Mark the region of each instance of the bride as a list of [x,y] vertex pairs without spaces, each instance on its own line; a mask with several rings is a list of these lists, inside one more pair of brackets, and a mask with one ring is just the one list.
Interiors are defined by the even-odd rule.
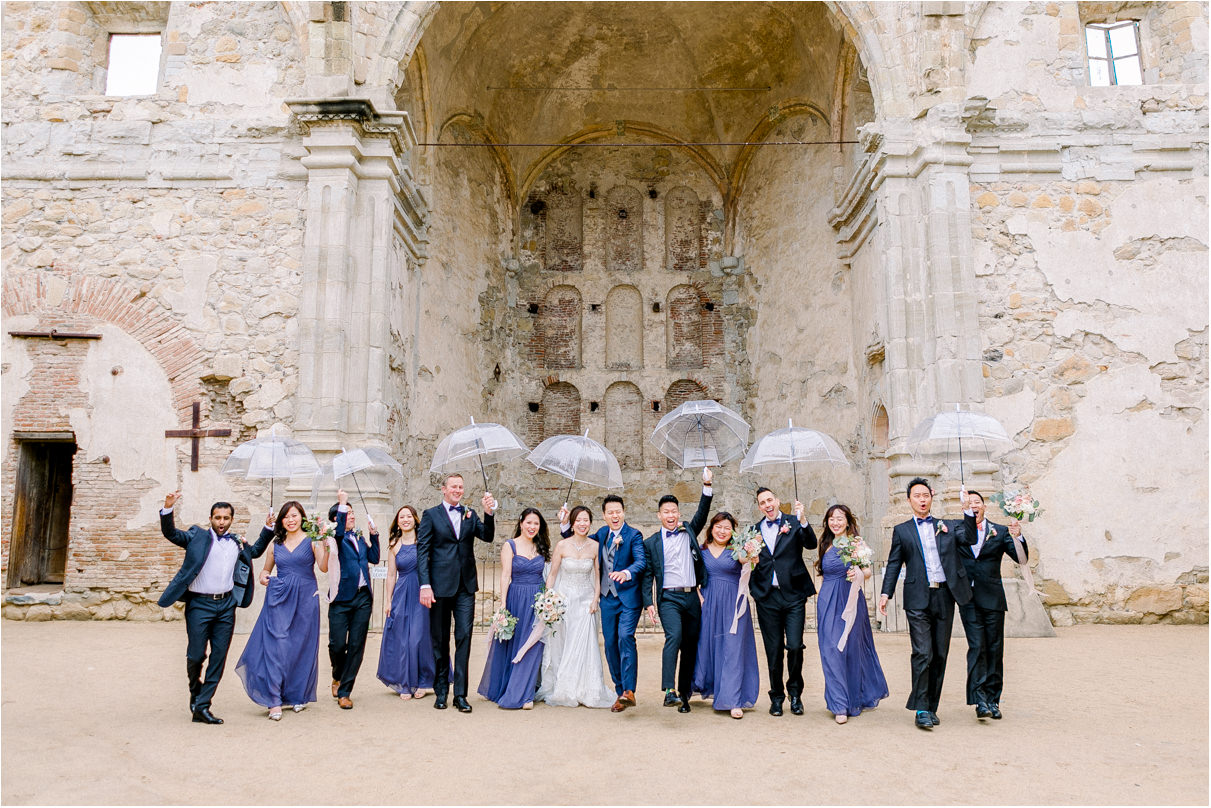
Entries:
[[564,507],[560,514],[561,527],[566,516],[571,520],[572,534],[558,543],[553,552],[546,586],[562,593],[567,603],[566,613],[546,640],[541,672],[541,682],[537,698],[553,705],[574,707],[582,704],[589,707],[604,708],[614,704],[616,694],[605,685],[599,642],[600,625],[597,613],[600,585],[597,542],[587,535],[592,522],[589,508],[577,505],[568,516]]

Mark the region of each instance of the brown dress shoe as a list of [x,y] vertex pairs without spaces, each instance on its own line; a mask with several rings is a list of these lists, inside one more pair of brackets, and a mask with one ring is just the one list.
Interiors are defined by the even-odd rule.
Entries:
[[334,699],[338,698],[339,680],[333,680],[331,686],[331,694]]
[[341,709],[349,710],[353,708],[353,703],[351,698],[347,697],[340,697],[338,700],[338,704]]
[[636,706],[636,700],[634,692],[629,690],[624,691],[619,700],[623,702],[628,706]]
[[611,708],[611,711],[616,713],[621,712],[625,710],[627,705],[620,696],[615,702]]

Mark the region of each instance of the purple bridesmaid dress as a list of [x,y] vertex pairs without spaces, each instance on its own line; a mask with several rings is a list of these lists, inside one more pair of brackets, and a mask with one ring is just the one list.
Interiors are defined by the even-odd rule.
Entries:
[[391,612],[384,625],[377,674],[377,678],[397,693],[415,695],[419,690],[432,687],[435,669],[430,630],[429,610],[419,603],[419,582],[417,570],[417,548],[415,544],[401,544],[395,555],[397,575],[391,603]]
[[846,577],[847,566],[839,557],[835,548],[830,547],[822,561],[822,581],[817,599],[817,631],[825,688],[826,708],[835,715],[857,716],[865,709],[871,709],[888,696],[888,687],[876,652],[864,594],[859,597],[856,620],[848,638],[845,651],[838,651],[837,644],[844,629],[842,614],[849,594],[850,584]]
[[283,544],[273,544],[276,576],[269,579],[262,609],[236,666],[236,670],[250,699],[267,708],[283,705],[298,705],[316,702],[317,694],[320,611],[318,591],[314,568],[315,560],[310,541],[303,540],[292,552]]
[[708,575],[703,593],[702,618],[692,690],[706,697],[713,697],[713,708],[719,710],[754,707],[759,694],[760,684],[751,603],[738,623],[736,633],[730,632],[740,594],[739,585],[741,566],[726,549],[716,559],[708,549],[701,551]]
[[544,558],[540,555],[527,559],[517,554],[513,540],[508,541],[513,551],[511,579],[506,599],[506,609],[518,619],[512,638],[505,643],[492,639],[482,679],[476,692],[505,709],[520,709],[525,703],[534,701],[543,654],[543,642],[536,643],[516,665],[511,661],[531,633],[535,617],[533,609],[534,598],[543,587]]

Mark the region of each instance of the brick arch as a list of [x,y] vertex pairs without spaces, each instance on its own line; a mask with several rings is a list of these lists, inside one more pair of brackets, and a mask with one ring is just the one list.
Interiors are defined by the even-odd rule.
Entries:
[[683,284],[669,290],[666,301],[666,363],[669,368],[697,369],[704,367],[702,301],[698,291],[693,285]]
[[665,393],[663,410],[667,413],[684,403],[693,400],[701,400],[711,398],[705,385],[693,379],[683,378],[672,382]]
[[[74,275],[66,277],[44,273],[5,278],[3,284],[3,310],[5,317],[38,314],[42,326],[63,330],[86,327],[87,323],[99,321],[114,325],[135,338],[160,364],[170,381],[174,407],[183,421],[190,420],[192,401],[202,400],[204,412],[208,405],[200,384],[204,352],[174,314],[136,288],[118,279]],[[52,288],[56,281],[64,282],[62,290]]]
[[560,434],[579,434],[581,430],[581,394],[575,386],[566,382],[555,382],[544,389],[540,406],[542,440]]

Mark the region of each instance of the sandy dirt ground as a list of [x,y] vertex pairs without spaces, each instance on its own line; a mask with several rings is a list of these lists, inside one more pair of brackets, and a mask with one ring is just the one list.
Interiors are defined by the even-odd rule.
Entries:
[[[432,710],[432,699],[402,703],[375,679],[380,634],[372,633],[350,713],[326,696],[299,715],[288,711],[278,724],[247,699],[232,669],[247,635],[237,635],[213,710],[227,722],[216,728],[189,722],[184,670],[184,624],[64,623],[2,623],[0,798],[4,804],[764,804],[1208,804],[1208,627],[1084,626],[1060,629],[1058,639],[1008,639],[1004,720],[977,722],[963,695],[965,645],[953,643],[938,729],[917,730],[904,704],[909,681],[908,636],[876,635],[892,696],[878,708],[837,727],[825,709],[815,635],[808,635],[806,716],[770,717],[766,696],[739,722],[696,699],[688,716],[659,705],[660,635],[640,637],[639,706],[619,715],[600,710],[540,706],[528,712],[503,711],[473,694],[474,714]],[[486,639],[475,637],[472,658],[472,691],[480,678]]]

